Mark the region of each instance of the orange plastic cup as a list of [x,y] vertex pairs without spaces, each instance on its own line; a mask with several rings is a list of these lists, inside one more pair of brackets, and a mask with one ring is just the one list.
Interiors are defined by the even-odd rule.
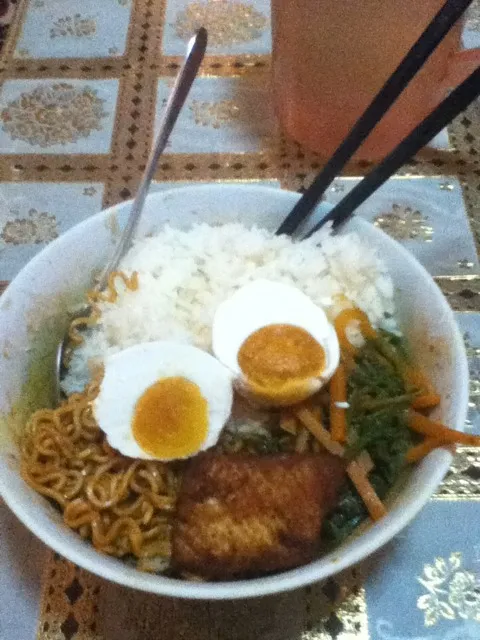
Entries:
[[[342,0],[335,2],[328,0],[272,0],[273,58],[273,81],[275,105],[282,129],[290,137],[327,158],[331,155],[443,4],[445,0],[401,0]],[[395,147],[420,121],[430,113],[445,95],[448,88],[459,83],[480,64],[480,49],[460,50],[462,24],[458,23],[451,30],[391,109],[372,132],[354,157],[358,160],[379,160]]]

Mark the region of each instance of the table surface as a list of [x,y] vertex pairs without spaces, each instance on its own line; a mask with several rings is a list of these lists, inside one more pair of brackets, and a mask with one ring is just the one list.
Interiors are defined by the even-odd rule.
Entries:
[[[174,184],[215,181],[253,182],[296,190],[306,187],[322,164],[319,158],[279,135],[271,109],[268,86],[271,42],[269,0],[29,0],[0,2],[0,135],[0,291],[35,253],[68,228],[100,209],[131,197],[138,184],[156,124],[191,31],[202,22],[210,31],[210,51],[166,152],[157,169],[154,190]],[[76,567],[43,547],[0,502],[0,640],[130,640],[177,639],[354,640],[480,640],[480,453],[460,447],[446,480],[416,520],[369,562],[323,584],[275,597],[231,603],[185,602],[138,593],[110,584]],[[480,268],[478,258],[480,233],[480,106],[478,102],[452,124],[431,149],[406,166],[361,208],[360,213],[406,245],[436,279],[455,310],[467,344],[471,374],[468,431],[480,434]],[[328,189],[327,200],[338,201],[365,172],[366,166],[352,166]],[[467,48],[480,45],[480,4],[472,4],[463,42]]]

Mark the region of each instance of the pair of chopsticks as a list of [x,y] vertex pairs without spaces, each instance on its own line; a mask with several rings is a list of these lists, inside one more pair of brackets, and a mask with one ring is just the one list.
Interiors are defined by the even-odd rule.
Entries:
[[[460,18],[473,0],[447,0],[428,26],[384,85],[322,170],[277,230],[277,235],[284,234],[291,235],[302,225],[321,198],[327,188],[358,149],[376,125],[389,109],[452,27]],[[480,93],[480,66],[462,83],[428,116],[374,169],[303,237],[309,237],[331,220],[333,229],[344,223],[365,200],[472,102]]]

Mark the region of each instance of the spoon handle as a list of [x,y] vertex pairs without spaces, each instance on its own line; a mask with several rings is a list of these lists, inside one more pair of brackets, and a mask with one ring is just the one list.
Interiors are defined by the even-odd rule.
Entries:
[[193,83],[205,54],[207,43],[207,31],[202,26],[189,41],[185,59],[176,79],[163,113],[158,134],[154,145],[151,150],[142,179],[133,202],[127,223],[114,253],[100,276],[95,289],[100,290],[104,289],[107,284],[110,273],[115,270],[123,257],[131,246],[133,237],[140,217],[149,188],[155,172],[157,163],[167,144],[168,140]]

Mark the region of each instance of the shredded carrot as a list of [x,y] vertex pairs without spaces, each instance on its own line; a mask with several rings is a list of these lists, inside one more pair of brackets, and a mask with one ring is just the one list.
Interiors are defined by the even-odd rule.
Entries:
[[285,412],[280,415],[280,426],[282,430],[293,435],[297,435],[298,430],[297,426],[297,422],[294,416],[287,412]]
[[443,442],[436,438],[426,438],[424,441],[417,445],[412,447],[408,450],[406,454],[406,458],[407,462],[412,463],[419,461],[434,449],[442,446]]
[[451,429],[442,424],[427,417],[411,409],[408,412],[408,425],[410,429],[416,432],[435,439],[440,440],[444,443],[457,443],[469,446],[480,446],[480,436],[476,435],[468,434]]
[[330,429],[332,439],[338,442],[345,443],[347,438],[347,432],[346,411],[345,407],[339,407],[337,403],[345,403],[347,399],[347,379],[344,366],[341,363],[337,368],[330,382]]
[[411,405],[413,409],[428,409],[433,408],[439,405],[441,401],[441,399],[439,395],[435,393],[426,393],[426,394],[418,396],[414,398]]
[[357,461],[353,460],[347,465],[347,472],[358,493],[362,499],[368,511],[371,518],[376,521],[386,515],[386,509],[382,502],[379,498],[369,480],[363,468]]
[[357,348],[348,340],[347,333],[348,324],[357,321],[361,332],[365,338],[375,339],[378,335],[371,325],[367,315],[364,312],[357,308],[348,308],[341,311],[336,317],[334,321],[335,328],[342,351],[353,355],[357,352]]
[[295,451],[298,453],[304,453],[308,448],[308,443],[310,436],[309,431],[304,427],[300,427],[296,438],[295,447]]
[[344,456],[344,447],[333,440],[329,432],[315,416],[310,408],[300,407],[296,409],[295,414],[300,421],[308,430],[320,443],[321,445],[331,453],[338,456]]
[[347,375],[354,371],[356,367],[356,363],[353,354],[345,351],[344,349],[341,354],[341,361],[344,366]]
[[365,474],[369,473],[374,469],[374,464],[367,450],[363,450],[357,457],[356,460],[363,470]]
[[437,395],[434,387],[426,375],[419,369],[415,369],[409,365],[405,365],[403,369],[403,376],[406,383],[410,386],[420,390],[422,395],[428,396],[433,395],[431,396]]

